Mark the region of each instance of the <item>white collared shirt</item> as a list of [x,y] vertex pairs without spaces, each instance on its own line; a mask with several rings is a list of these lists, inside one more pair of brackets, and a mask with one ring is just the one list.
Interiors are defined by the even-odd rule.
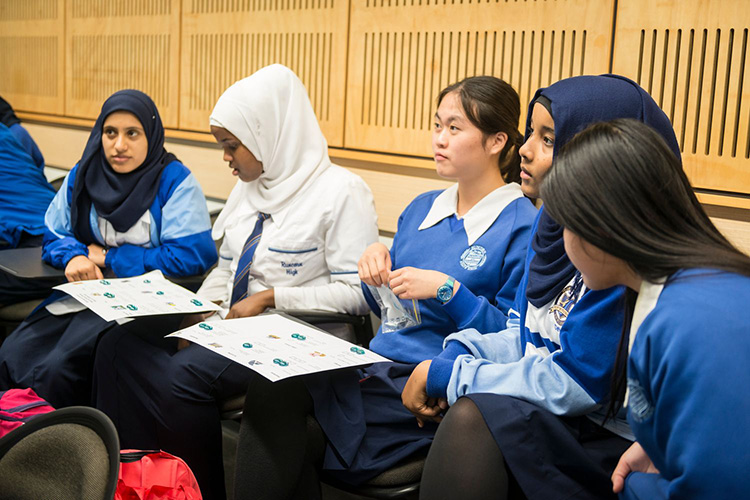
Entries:
[[[372,193],[361,178],[336,165],[330,167],[288,205],[270,217],[264,224],[261,238],[255,251],[248,287],[249,295],[274,287],[276,309],[313,309],[354,314],[364,314],[368,309],[361,290],[357,270],[357,263],[364,250],[378,238],[377,221]],[[219,301],[228,309],[237,264],[246,240],[254,228],[258,212],[249,210],[227,225],[219,254],[219,264],[204,281],[198,293],[209,300]]]
[[463,219],[464,227],[468,240],[468,245],[472,245],[494,222],[502,211],[514,200],[523,197],[523,193],[519,184],[509,183],[494,190],[483,198],[461,217],[457,215],[458,192],[458,183],[448,188],[435,198],[432,206],[419,227],[420,231],[433,226],[442,220],[455,214],[459,219]]

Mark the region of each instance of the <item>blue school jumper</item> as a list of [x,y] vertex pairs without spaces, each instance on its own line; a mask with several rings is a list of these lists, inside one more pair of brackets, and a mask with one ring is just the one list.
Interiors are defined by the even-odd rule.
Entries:
[[[116,323],[105,321],[88,310],[57,316],[53,315],[44,308],[38,308],[0,345],[0,390],[12,387],[30,387],[57,408],[77,404],[89,405],[92,364],[94,349],[100,335]],[[118,277],[129,277],[159,268],[167,276],[185,276],[201,274],[217,261],[216,248],[210,234],[210,221],[200,186],[186,167],[175,160],[165,167],[160,178],[159,190],[150,209],[150,241],[144,246],[125,244],[109,250],[106,257],[107,267]],[[70,220],[71,197],[77,171],[75,166],[68,175],[46,214],[46,231],[42,258],[55,267],[63,268],[76,255],[88,255],[87,247],[73,236]],[[100,244],[105,244],[98,227],[98,217],[92,205],[91,214],[91,229]],[[47,302],[62,298],[61,294],[54,294]]]
[[[49,204],[55,195],[55,190],[47,181],[43,172],[43,160],[38,150],[26,131],[17,123],[9,128],[0,123],[0,250],[40,246],[44,227],[44,215]],[[0,305],[5,305],[46,296],[58,280],[32,280],[17,277],[11,274],[0,271]],[[28,138],[27,145],[18,140],[23,139],[24,135]],[[35,150],[39,157],[31,156]]]
[[750,321],[745,313],[750,303],[750,278],[717,270],[695,269],[676,273],[666,283],[654,307],[638,329],[628,361],[628,419],[636,438],[651,459],[660,474],[634,473],[628,476],[623,498],[705,498],[728,499],[747,498],[750,493],[747,474],[750,469],[750,426],[746,423],[750,410]]
[[526,298],[530,265],[535,253],[529,245],[525,272],[506,328],[498,332],[483,335],[473,329],[458,332],[446,338],[444,351],[431,362],[426,391],[433,397],[445,397],[451,405],[460,397],[469,396],[480,409],[511,471],[528,498],[600,498],[612,494],[608,476],[621,452],[629,446],[632,435],[623,419],[610,420],[605,425],[608,431],[599,428],[608,399],[611,376],[623,321],[623,286],[597,291],[586,289],[578,272],[552,302],[536,308]]
[[417,363],[436,355],[441,351],[444,338],[456,329],[472,327],[480,331],[493,331],[507,321],[506,312],[510,307],[523,270],[523,262],[536,210],[527,198],[518,198],[511,202],[498,214],[490,227],[470,245],[462,222],[451,216],[426,229],[418,229],[440,192],[429,192],[418,197],[402,212],[391,252],[393,269],[408,266],[438,270],[454,277],[462,283],[455,296],[444,306],[436,299],[421,300],[422,325],[385,334],[379,332],[369,346],[372,350],[396,362],[375,364],[366,369],[321,374],[307,378],[306,382],[314,401],[315,416],[329,440],[323,466],[331,474],[344,481],[355,484],[368,480],[416,452],[428,448],[437,429],[433,423],[419,429],[413,416],[402,406],[400,396],[406,382]]

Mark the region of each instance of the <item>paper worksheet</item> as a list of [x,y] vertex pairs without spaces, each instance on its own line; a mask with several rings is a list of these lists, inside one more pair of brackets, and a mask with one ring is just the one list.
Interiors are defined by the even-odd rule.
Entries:
[[178,337],[191,341],[252,369],[273,382],[294,376],[342,368],[359,366],[389,360],[375,353],[312,327],[277,314],[268,314],[254,317],[201,323],[168,335],[168,337]]
[[144,316],[167,314],[208,312],[221,310],[219,306],[198,296],[192,292],[166,279],[160,271],[153,271],[137,277],[81,281],[63,284],[53,287],[66,293],[107,321]]

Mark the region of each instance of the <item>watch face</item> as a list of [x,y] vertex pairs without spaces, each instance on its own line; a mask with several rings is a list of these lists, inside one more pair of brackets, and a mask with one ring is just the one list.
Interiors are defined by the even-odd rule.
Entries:
[[437,298],[442,302],[446,302],[451,299],[452,295],[452,288],[444,284],[439,287],[437,293]]

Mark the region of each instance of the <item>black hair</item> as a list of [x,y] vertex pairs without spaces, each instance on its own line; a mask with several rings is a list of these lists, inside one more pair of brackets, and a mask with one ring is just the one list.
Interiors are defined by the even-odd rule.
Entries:
[[445,88],[440,92],[437,102],[438,107],[447,94],[458,92],[463,110],[470,122],[482,132],[485,141],[492,135],[502,132],[506,134],[508,138],[499,156],[498,167],[506,183],[520,183],[520,157],[517,151],[523,143],[523,136],[518,129],[520,113],[520,100],[518,95],[511,85],[498,78],[490,76],[476,76],[466,78]]
[[[541,191],[547,211],[559,224],[589,243],[622,260],[639,276],[650,281],[671,276],[681,269],[702,268],[721,270],[750,276],[750,258],[734,247],[714,226],[698,201],[679,161],[658,133],[640,121],[629,119],[618,119],[609,122],[594,124],[578,134],[564,146],[542,184]],[[625,295],[625,318],[613,376],[609,415],[614,415],[623,399],[626,384],[625,371],[628,333],[638,291],[628,289]]]

